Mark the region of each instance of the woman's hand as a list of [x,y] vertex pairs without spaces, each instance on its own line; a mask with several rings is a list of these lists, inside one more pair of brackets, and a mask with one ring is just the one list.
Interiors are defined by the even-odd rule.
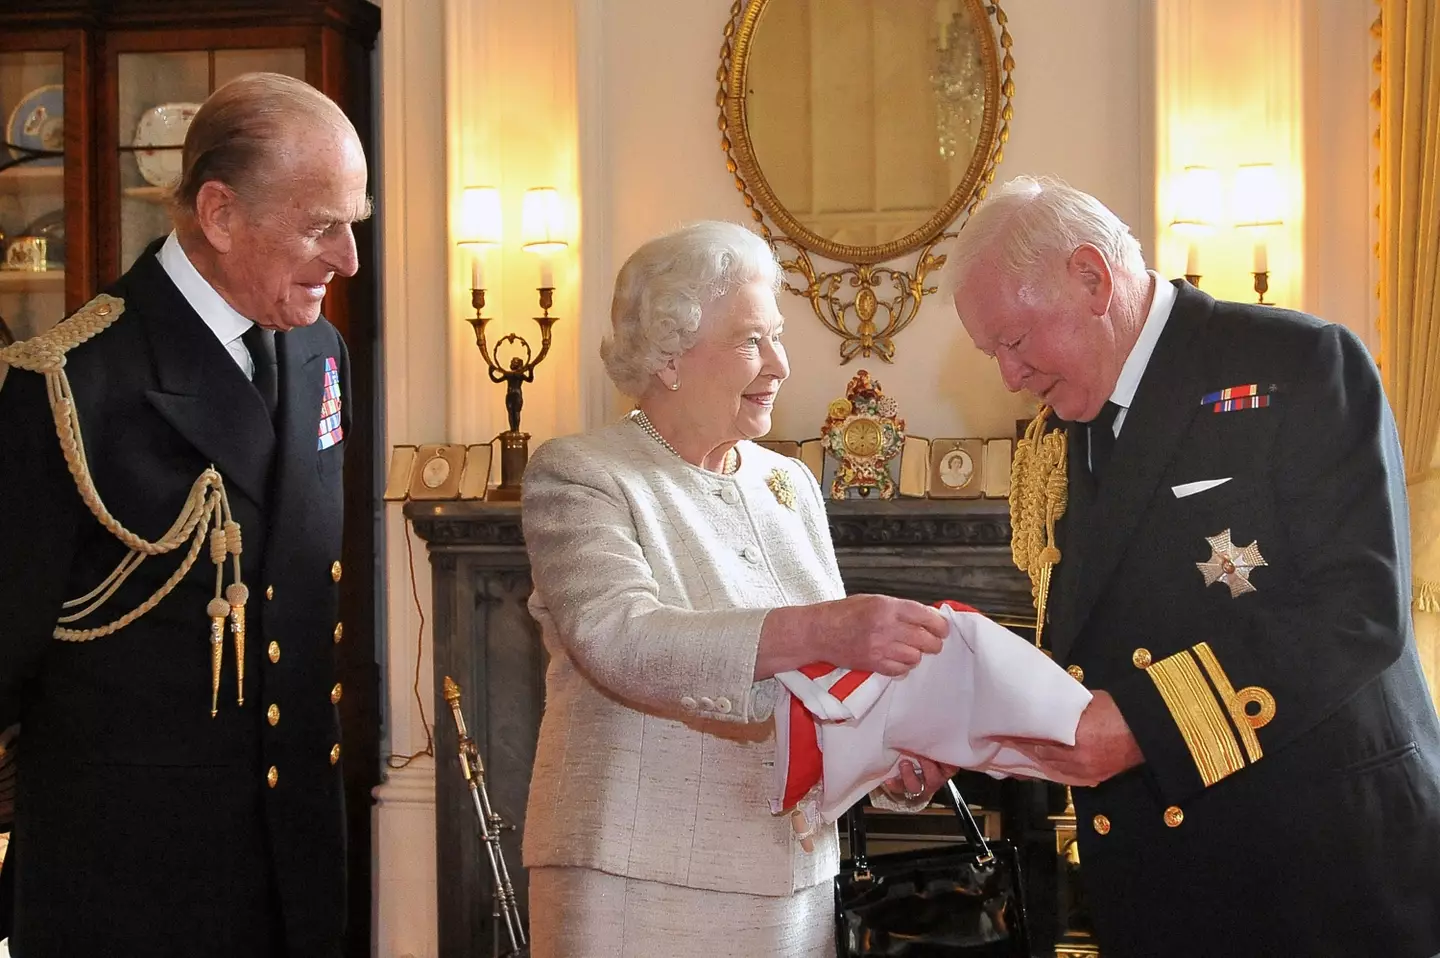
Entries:
[[924,757],[908,755],[901,760],[899,774],[883,782],[880,787],[894,802],[923,807],[946,782],[958,772],[959,768],[934,762]]
[[817,662],[900,677],[919,664],[924,654],[939,653],[949,630],[949,622],[937,609],[909,600],[880,595],[858,594],[843,599],[809,605],[774,609],[766,618],[757,655],[756,679]]

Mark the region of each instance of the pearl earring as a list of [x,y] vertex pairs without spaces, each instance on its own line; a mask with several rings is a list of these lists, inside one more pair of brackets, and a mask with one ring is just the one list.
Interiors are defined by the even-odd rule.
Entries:
[[672,391],[677,391],[681,387],[678,381],[668,384],[668,388]]

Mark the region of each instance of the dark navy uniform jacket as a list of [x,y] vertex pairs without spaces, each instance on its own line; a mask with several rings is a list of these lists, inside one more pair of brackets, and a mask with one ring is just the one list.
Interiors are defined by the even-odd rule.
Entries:
[[[1440,726],[1418,662],[1411,623],[1409,522],[1397,431],[1371,355],[1348,330],[1295,312],[1220,302],[1181,282],[1176,300],[1097,487],[1087,470],[1085,425],[1069,425],[1069,510],[1059,533],[1061,552],[1048,632],[1057,659],[1092,688],[1111,692],[1144,751],[1145,763],[1094,788],[1074,789],[1080,834],[1081,876],[1105,958],[1369,956],[1428,958],[1440,951]],[[1194,494],[1177,495],[1174,487],[1216,478],[1228,481]],[[1246,394],[1255,385],[1250,402],[1227,402],[1213,393]]]
[[[122,524],[147,539],[158,539],[177,516],[195,478],[212,463],[223,477],[243,541],[243,578],[250,590],[243,707],[238,705],[233,637],[226,635],[218,715],[212,718],[208,602],[215,594],[215,569],[205,551],[171,595],[118,633],[79,643],[51,639],[63,601],[91,592],[126,552],[84,506],[62,457],[42,376],[13,368],[0,396],[0,728],[20,721],[19,787],[7,882],[13,889],[12,949],[18,958],[86,955],[207,956],[211,958],[339,955],[343,933],[345,858],[334,650],[341,541],[343,441],[321,442],[322,402],[346,401],[348,366],[344,342],[327,321],[276,335],[280,401],[273,423],[258,392],[167,276],[155,257],[156,243],[109,292],[124,300],[124,313],[107,330],[69,352],[66,368],[78,409],[90,468],[104,503]],[[102,625],[143,603],[179,565],[178,553],[146,559],[105,608],[78,625]]]

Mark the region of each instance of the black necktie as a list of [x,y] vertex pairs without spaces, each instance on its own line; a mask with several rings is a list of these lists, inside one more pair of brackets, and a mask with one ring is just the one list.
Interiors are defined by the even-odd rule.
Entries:
[[278,405],[278,368],[274,332],[253,324],[242,336],[242,340],[250,354],[254,365],[253,384],[259,393],[272,420]]
[[1115,445],[1114,423],[1122,407],[1108,400],[1098,415],[1089,424],[1090,460],[1091,472],[1098,484]]

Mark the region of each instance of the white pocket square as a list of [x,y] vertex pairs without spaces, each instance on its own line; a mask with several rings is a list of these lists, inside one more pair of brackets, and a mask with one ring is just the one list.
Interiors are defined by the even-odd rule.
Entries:
[[1177,499],[1185,497],[1214,488],[1230,481],[1233,476],[1217,479],[1203,480],[1172,486],[1172,492]]

